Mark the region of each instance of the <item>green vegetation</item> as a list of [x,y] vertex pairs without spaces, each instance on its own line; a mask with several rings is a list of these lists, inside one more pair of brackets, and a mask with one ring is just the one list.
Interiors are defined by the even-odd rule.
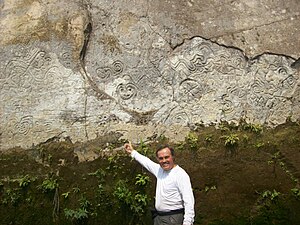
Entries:
[[186,140],[187,144],[191,150],[196,151],[198,147],[198,135],[195,133],[191,132],[187,135]]
[[90,201],[87,200],[85,196],[81,196],[81,197],[78,202],[79,202],[79,208],[75,209],[75,210],[67,208],[64,209],[64,213],[66,218],[76,224],[84,224],[86,223],[88,218],[89,218],[89,213],[90,215],[89,209],[91,205]]
[[267,190],[265,191],[261,194],[261,195],[263,199],[266,199],[271,201],[275,201],[278,197],[280,194],[280,192],[278,192],[275,190],[271,191]]
[[146,186],[150,181],[150,177],[144,174],[137,174],[136,179],[136,180],[135,184],[141,186]]
[[213,140],[212,136],[213,138],[212,134],[210,134],[205,137],[205,141],[208,143],[211,143]]
[[33,177],[32,179],[28,174],[23,177],[19,179],[19,186],[23,188],[28,186],[31,182],[32,181],[34,181]]
[[[0,210],[4,212],[0,216],[1,224],[14,224],[31,225],[34,220],[35,224],[54,225],[91,225],[95,224],[108,225],[148,225],[152,224],[149,208],[153,207],[155,191],[155,178],[120,149],[127,140],[120,140],[112,134],[86,143],[73,143],[61,141],[51,141],[34,147],[21,153],[0,154]],[[298,164],[300,140],[300,129],[299,124],[290,122],[275,129],[268,129],[260,125],[243,123],[239,126],[235,124],[223,123],[218,127],[200,125],[186,135],[184,141],[174,144],[163,135],[154,136],[147,140],[141,140],[137,143],[133,143],[136,150],[155,160],[155,149],[162,144],[169,144],[175,148],[176,154],[176,162],[190,173],[197,205],[197,211],[194,225],[209,224],[265,225],[300,224],[300,217],[298,213],[300,209],[299,168]],[[85,152],[89,150],[100,156],[96,159],[79,162],[75,152]]]
[[38,189],[42,190],[42,192],[46,193],[50,192],[54,192],[56,189],[57,187],[58,189],[58,184],[57,179],[55,179],[51,177],[52,178],[48,178],[43,181],[41,185],[38,186]]
[[205,190],[204,188],[205,193],[206,193],[212,190],[217,190],[217,189],[216,185],[212,185],[214,186],[205,186]]
[[5,205],[11,204],[12,206],[16,206],[21,200],[21,193],[19,188],[16,188],[12,189],[8,188],[5,192],[3,197],[2,200],[2,204]]
[[147,156],[152,152],[148,145],[146,144],[145,143],[145,142],[141,140],[136,150],[140,153]]
[[257,134],[261,134],[263,130],[263,129],[262,125],[258,124],[244,124],[243,127],[245,130],[248,130],[252,132]]
[[296,188],[292,188],[294,189],[291,189],[291,191],[295,197],[299,200],[300,200],[300,189]]
[[69,197],[70,193],[71,192],[66,192],[61,195],[66,199]]
[[224,145],[228,147],[233,147],[237,145],[239,140],[239,138],[237,134],[228,134],[230,135],[225,135],[221,137],[221,138],[225,140]]
[[74,222],[75,223],[83,223],[84,219],[87,219],[88,217],[88,211],[86,209],[82,208],[76,209],[78,210],[74,210],[66,208],[64,209],[64,213],[66,217],[66,218]]
[[119,200],[122,205],[123,203],[123,208],[129,208],[133,217],[131,220],[132,221],[136,220],[135,221],[139,223],[141,223],[140,218],[142,218],[146,208],[148,204],[148,198],[147,194],[140,193],[139,191],[135,191],[135,192],[131,191],[128,186],[128,182],[124,180],[119,180],[117,183],[113,195]]

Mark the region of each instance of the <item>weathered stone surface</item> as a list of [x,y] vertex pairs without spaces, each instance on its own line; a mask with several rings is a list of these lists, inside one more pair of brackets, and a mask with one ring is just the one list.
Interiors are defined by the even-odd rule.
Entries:
[[223,121],[238,122],[241,118],[251,123],[262,123],[272,126],[284,123],[287,117],[297,121],[300,116],[300,107],[299,68],[291,66],[299,56],[300,42],[299,4],[294,0],[284,1],[226,1],[221,3],[213,1],[114,1],[93,0],[89,1],[28,1],[5,0],[0,3],[1,12],[0,17],[1,38],[0,43],[0,108],[0,150],[16,146],[28,147],[56,136],[69,136],[74,141],[85,141],[113,131],[121,133],[123,138],[128,138],[137,142],[143,138],[163,134],[176,140],[184,138],[190,127],[198,123],[209,124]]

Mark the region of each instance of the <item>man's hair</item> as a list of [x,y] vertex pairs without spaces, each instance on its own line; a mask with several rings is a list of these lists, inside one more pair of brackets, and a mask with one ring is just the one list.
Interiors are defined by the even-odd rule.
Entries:
[[158,147],[156,151],[156,156],[158,156],[158,152],[163,149],[168,148],[170,151],[172,156],[174,157],[175,156],[175,152],[173,148],[168,145],[162,145]]

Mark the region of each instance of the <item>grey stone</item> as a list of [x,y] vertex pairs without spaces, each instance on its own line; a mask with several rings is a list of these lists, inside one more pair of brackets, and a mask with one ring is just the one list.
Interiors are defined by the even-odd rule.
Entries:
[[0,149],[4,150],[12,147],[19,146],[27,148],[56,136],[70,137],[72,141],[86,141],[111,132],[118,132],[123,137],[137,142],[150,136],[163,134],[177,141],[183,139],[191,127],[201,124],[217,124],[223,121],[238,123],[242,119],[249,123],[256,123],[276,126],[285,122],[288,117],[294,121],[299,120],[300,112],[299,68],[295,58],[299,58],[299,6],[295,0],[262,2],[257,0],[247,1],[225,1],[221,3],[213,1],[106,1],[98,0],[69,2],[65,1],[23,1],[5,0],[0,3],[0,25],[2,32],[0,43],[0,123]]

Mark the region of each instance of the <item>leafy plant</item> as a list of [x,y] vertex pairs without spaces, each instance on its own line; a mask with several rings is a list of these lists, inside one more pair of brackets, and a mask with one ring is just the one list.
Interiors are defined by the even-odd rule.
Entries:
[[265,191],[261,194],[262,198],[266,199],[270,199],[272,201],[276,200],[281,193],[276,191],[275,189],[272,191],[267,190]]
[[281,153],[282,152],[279,151],[275,152],[272,156],[271,160],[268,160],[268,164],[271,165],[273,165],[273,172],[275,175],[276,177],[276,166],[279,162],[280,164]]
[[109,170],[113,170],[115,171],[114,176],[116,176],[117,175],[116,170],[122,169],[121,168],[121,164],[118,163],[119,157],[121,157],[117,154],[112,154],[112,155],[108,157],[108,160],[109,164],[107,168],[105,169]]
[[103,184],[99,184],[98,187],[97,192],[100,197],[104,192],[104,188]]
[[198,144],[198,137],[196,133],[191,132],[187,135],[186,140],[186,141],[189,146],[191,150],[197,150]]
[[139,215],[143,213],[144,213],[144,208],[147,206],[148,202],[148,196],[146,194],[136,193],[134,197],[134,199],[133,203],[130,207],[135,213]]
[[218,126],[221,131],[226,132],[231,130],[227,127],[227,124],[220,123],[222,124],[218,124],[220,125]]
[[64,213],[67,219],[69,219],[73,221],[76,220],[74,221],[79,221],[85,219],[89,218],[88,217],[88,211],[86,209],[82,208],[76,209],[78,210],[74,210],[66,208],[64,209]]
[[20,190],[19,188],[15,188],[13,189],[9,189],[5,191],[4,196],[2,202],[4,204],[9,204],[9,203],[13,205],[14,206],[15,206],[20,202],[21,196]]
[[210,134],[209,136],[208,134],[205,138],[205,140],[207,143],[211,143],[212,141],[212,135]]
[[28,174],[24,176],[18,180],[19,182],[19,186],[23,188],[28,186],[31,182],[32,181],[36,180],[35,179],[30,177]]
[[124,203],[129,207],[132,212],[140,218],[142,218],[141,217],[145,211],[145,207],[147,206],[148,202],[148,198],[146,194],[142,194],[139,192],[134,193],[131,191],[129,189],[126,184],[126,181],[122,180],[119,180],[117,183],[115,190],[113,194],[118,200]]
[[92,173],[89,173],[88,175],[97,177],[98,178],[100,182],[104,181],[104,177],[106,176],[106,171],[101,168],[99,168],[99,169]]
[[80,207],[80,208],[87,209],[91,206],[91,204],[89,200],[86,200],[88,199],[84,196],[81,196],[80,201],[79,199]]
[[55,191],[55,190],[58,186],[57,180],[52,178],[48,178],[44,180],[40,186],[38,186],[38,189],[42,190],[45,194],[47,192],[51,192]]
[[115,190],[113,194],[120,200],[126,202],[124,203],[129,204],[131,200],[130,199],[132,198],[132,194],[131,192],[126,185],[126,181],[122,180],[119,180],[116,185],[116,186]]
[[255,147],[258,149],[260,149],[264,147],[266,145],[262,142],[259,142],[255,144]]
[[81,223],[83,224],[86,219],[88,219],[90,213],[89,210],[90,206],[92,205],[90,201],[89,201],[83,194],[79,200],[79,208],[74,210],[74,209],[65,208],[64,211],[64,213],[67,219],[71,220],[76,223],[81,224]]
[[137,174],[136,179],[136,180],[135,184],[141,186],[146,186],[150,180],[150,177],[144,174]]
[[205,193],[209,192],[211,190],[217,190],[217,189],[216,185],[212,185],[214,186],[205,186],[205,190],[204,188]]
[[79,193],[80,192],[80,188],[78,187],[74,187],[73,189],[73,193]]
[[291,191],[295,197],[299,200],[300,200],[300,189],[296,188],[292,188],[294,189],[291,189]]
[[232,134],[228,135],[225,135],[221,137],[221,138],[225,139],[225,143],[224,141],[225,146],[229,147],[233,147],[237,145],[239,140],[239,138],[237,134]]
[[66,199],[69,197],[70,193],[71,192],[64,192],[66,193],[62,193],[62,196]]
[[248,142],[249,140],[249,136],[247,134],[243,134],[242,139],[243,137],[244,142]]
[[31,204],[33,200],[31,196],[30,196],[26,198],[25,201],[26,202],[30,204],[30,202]]
[[53,160],[53,156],[50,154],[48,154],[47,161],[48,159],[49,164],[51,164]]
[[137,151],[146,156],[151,152],[150,148],[145,143],[143,140],[141,140],[137,148]]
[[251,124],[246,124],[243,126],[244,130],[248,130],[257,134],[258,134],[262,133],[263,129],[263,127],[259,124],[253,124],[249,123]]

